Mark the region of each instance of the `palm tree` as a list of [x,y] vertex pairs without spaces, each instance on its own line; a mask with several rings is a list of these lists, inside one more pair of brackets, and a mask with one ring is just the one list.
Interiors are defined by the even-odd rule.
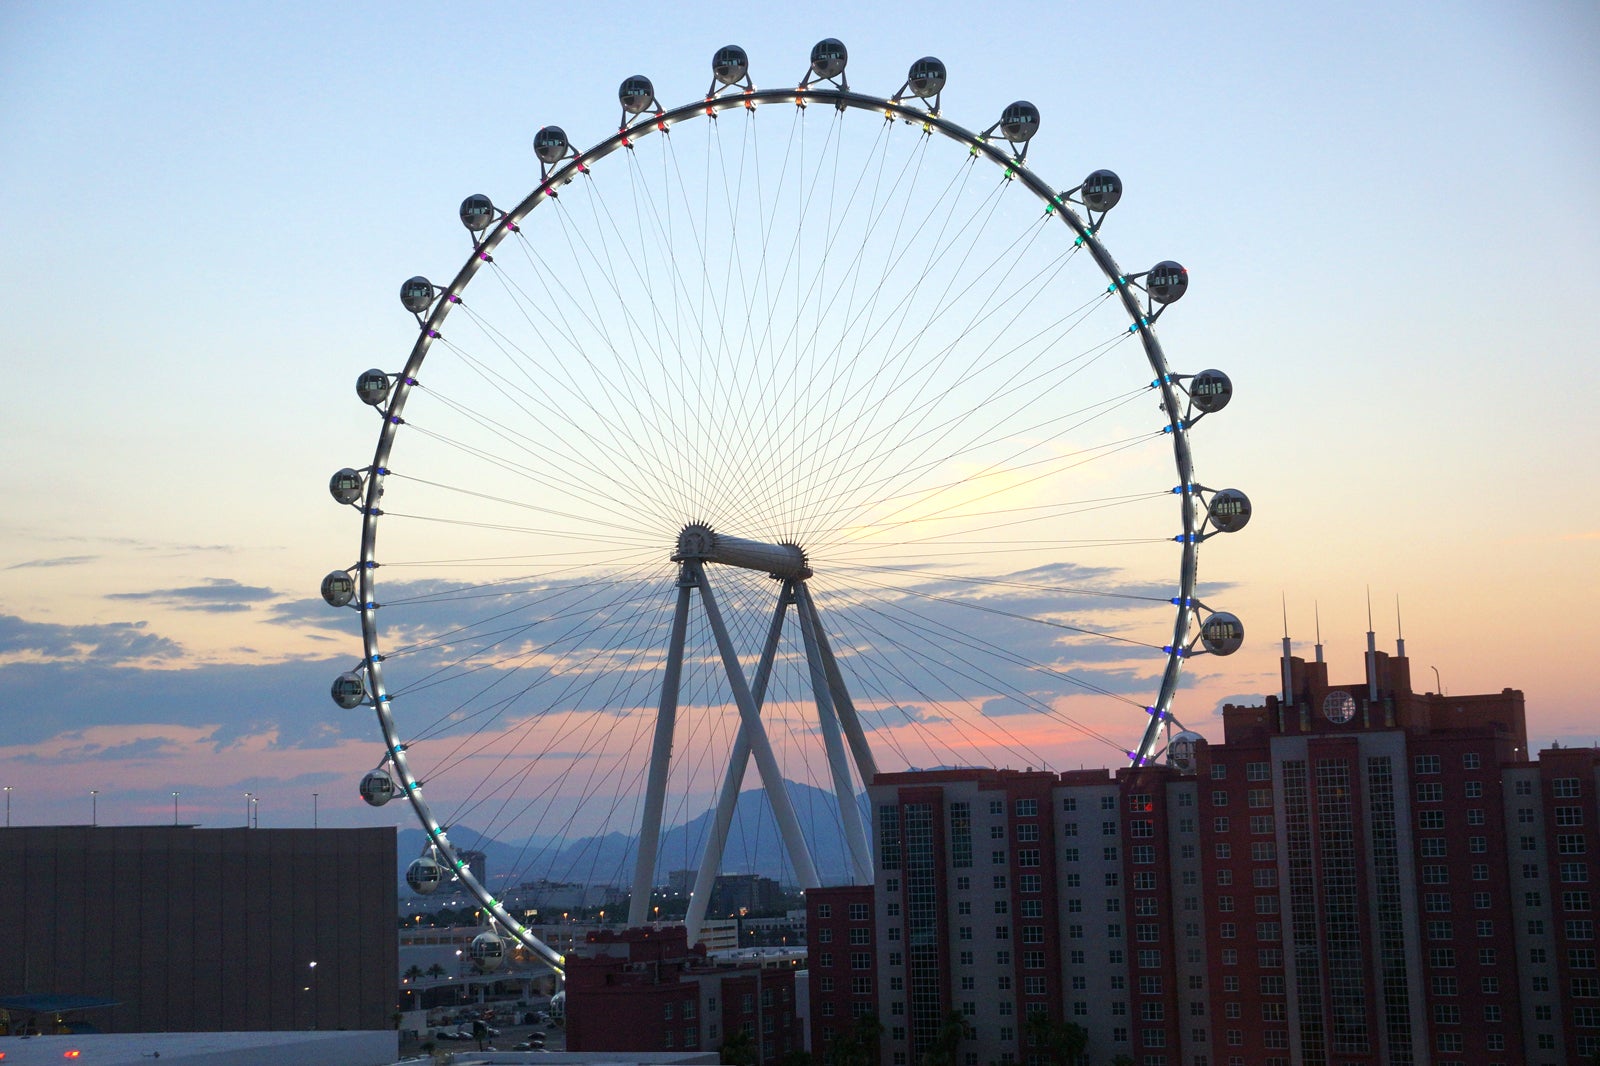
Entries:
[[1083,1027],[1075,1023],[1051,1020],[1045,1013],[1030,1013],[1024,1022],[1023,1031],[1029,1046],[1040,1048],[1051,1066],[1073,1066],[1081,1061],[1087,1049],[1089,1034]]
[[412,964],[402,975],[405,979],[413,983],[420,979],[424,976],[424,971],[418,965]]
[[933,1045],[922,1055],[921,1066],[956,1066],[958,1060],[957,1053],[960,1043],[966,1038],[967,1028],[965,1017],[959,1011],[949,1011],[941,1024]]
[[440,963],[434,963],[425,971],[427,975],[437,979],[446,976],[447,971]]
[[754,1066],[758,1062],[756,1046],[751,1035],[740,1030],[728,1034],[720,1050],[721,1063],[725,1066]]

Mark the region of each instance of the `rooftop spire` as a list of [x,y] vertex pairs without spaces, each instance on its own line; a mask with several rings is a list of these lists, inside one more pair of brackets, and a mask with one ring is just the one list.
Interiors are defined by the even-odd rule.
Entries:
[[1320,603],[1314,600],[1314,611],[1316,635],[1315,652],[1315,661],[1319,663],[1324,662],[1323,646],[1320,634]]
[[1378,699],[1377,654],[1374,628],[1373,630],[1370,584],[1367,588],[1367,608],[1369,627],[1367,634],[1367,647],[1366,660],[1369,701],[1375,703]]
[[1397,640],[1397,656],[1402,658],[1406,657],[1405,643],[1403,635],[1403,627],[1401,618],[1400,599],[1397,593],[1396,598]]

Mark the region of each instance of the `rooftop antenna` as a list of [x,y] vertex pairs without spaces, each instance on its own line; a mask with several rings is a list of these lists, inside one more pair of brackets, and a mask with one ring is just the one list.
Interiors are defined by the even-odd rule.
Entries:
[[1401,618],[1400,599],[1397,593],[1396,599],[1397,635],[1397,656],[1402,658],[1406,657],[1405,643],[1403,635],[1403,627]]
[[1367,608],[1369,627],[1367,634],[1367,649],[1366,658],[1369,701],[1376,702],[1378,698],[1378,689],[1375,632],[1373,628],[1370,584],[1367,588]]
[[1324,662],[1324,657],[1323,646],[1320,635],[1320,604],[1314,601],[1314,609],[1316,632],[1315,657],[1316,662],[1320,663]]
[[1282,678],[1282,698],[1285,706],[1290,707],[1294,706],[1291,656],[1292,648],[1287,619],[1286,593],[1281,593],[1283,609],[1284,634],[1282,640],[1281,674]]

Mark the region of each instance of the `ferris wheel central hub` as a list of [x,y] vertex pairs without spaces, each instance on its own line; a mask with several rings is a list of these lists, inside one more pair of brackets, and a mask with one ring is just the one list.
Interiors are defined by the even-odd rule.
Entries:
[[805,580],[813,575],[804,552],[798,545],[761,542],[718,533],[705,523],[692,523],[685,526],[680,532],[672,559],[679,562],[694,559],[764,572],[776,578]]

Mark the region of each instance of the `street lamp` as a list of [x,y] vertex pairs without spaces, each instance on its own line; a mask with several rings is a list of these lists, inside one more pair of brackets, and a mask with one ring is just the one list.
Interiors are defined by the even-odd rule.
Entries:
[[319,793],[313,792],[313,829],[318,828],[318,813]]
[[11,796],[14,786],[4,786],[5,800],[5,824],[8,829],[11,825]]
[[250,801],[251,807],[253,814],[253,826],[259,829],[259,796],[253,796]]
[[246,801],[245,814],[246,812],[245,823],[245,828],[250,828],[251,816],[251,808],[253,801],[253,794],[247,790],[244,794]]
[[178,791],[173,791],[171,794],[173,798],[173,809],[174,813],[173,822],[175,828],[178,824],[179,814],[178,812],[179,806],[178,802],[180,794]]
[[99,789],[91,789],[90,792],[92,804],[92,826],[97,826],[97,798]]

